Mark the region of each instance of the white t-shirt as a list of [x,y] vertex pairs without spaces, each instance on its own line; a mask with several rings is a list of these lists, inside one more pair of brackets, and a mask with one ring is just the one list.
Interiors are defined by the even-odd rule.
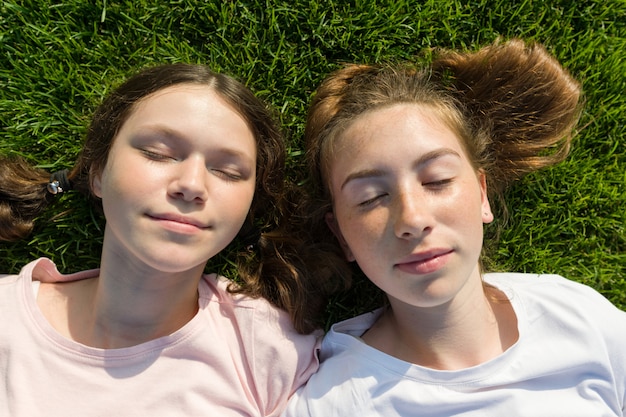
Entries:
[[285,416],[345,417],[394,416],[445,417],[455,416],[474,417],[494,416],[563,417],[593,417],[626,416],[626,312],[619,310],[593,289],[558,276],[515,274],[487,274],[484,280],[507,293],[517,316],[519,340],[504,353],[481,365],[454,371],[433,370],[396,359],[363,343],[359,338],[374,323],[380,312],[368,313],[334,325],[322,343],[322,365],[306,386],[297,392],[289,405]]
[[[22,417],[157,416],[254,416],[279,415],[291,394],[317,369],[316,349],[319,334],[301,335],[294,330],[286,313],[272,306],[264,300],[226,293],[227,280],[213,274],[204,276],[199,286],[199,311],[193,319],[173,334],[128,348],[106,350],[86,346],[67,339],[54,330],[38,308],[31,281],[35,277],[49,275],[56,269],[49,259],[40,259],[25,266],[19,276],[0,276],[0,416]],[[84,271],[79,277],[97,276],[98,271]]]

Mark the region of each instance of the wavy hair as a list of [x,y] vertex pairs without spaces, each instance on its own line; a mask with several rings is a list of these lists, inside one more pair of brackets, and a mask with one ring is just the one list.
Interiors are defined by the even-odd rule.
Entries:
[[[305,132],[306,159],[309,170],[309,198],[301,209],[308,222],[305,227],[313,240],[335,247],[334,256],[328,258],[328,262],[344,262],[339,246],[326,224],[324,215],[332,210],[332,197],[328,187],[329,157],[342,132],[358,117],[366,112],[400,103],[411,103],[427,106],[435,111],[443,122],[458,136],[474,168],[485,171],[490,196],[502,202],[502,194],[508,185],[528,173],[557,163],[567,156],[582,106],[580,85],[542,45],[526,43],[518,38],[504,42],[497,41],[474,52],[438,51],[430,65],[419,65],[410,62],[381,65],[348,64],[328,76],[318,88],[309,110]],[[339,277],[348,284],[349,278]]]

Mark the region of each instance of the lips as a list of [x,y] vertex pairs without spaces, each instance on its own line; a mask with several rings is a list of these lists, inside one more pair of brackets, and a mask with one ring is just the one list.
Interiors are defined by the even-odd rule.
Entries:
[[209,227],[208,225],[198,220],[191,217],[177,214],[173,213],[166,213],[162,214],[153,214],[147,215],[151,218],[158,221],[178,223],[182,225],[193,226],[200,229],[204,229]]
[[415,253],[403,258],[397,263],[395,264],[395,268],[407,273],[421,275],[435,272],[445,265],[454,251],[450,249],[439,248]]

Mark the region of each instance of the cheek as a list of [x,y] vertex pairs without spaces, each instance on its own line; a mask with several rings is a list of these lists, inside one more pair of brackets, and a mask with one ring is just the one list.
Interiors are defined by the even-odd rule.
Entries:
[[446,204],[442,206],[441,212],[444,213],[449,224],[454,224],[458,230],[466,230],[468,234],[482,236],[483,222],[483,215],[484,209],[480,193],[473,184],[469,184],[463,189],[467,191],[461,192],[453,199]]
[[214,204],[218,204],[220,205],[225,216],[232,219],[233,222],[239,222],[243,223],[250,210],[255,190],[254,183],[250,185],[237,185],[233,187],[226,185],[213,193]]
[[250,187],[243,190],[238,194],[240,194],[235,203],[240,207],[240,213],[245,217],[248,213],[250,211],[254,195],[255,189],[254,187]]
[[119,203],[132,201],[134,200],[138,202],[144,201],[151,195],[155,194],[155,188],[163,181],[158,174],[158,172],[152,172],[148,173],[140,169],[137,165],[132,163],[123,165],[110,163],[105,168],[99,178],[99,182],[100,196],[103,200],[112,199]]
[[342,213],[338,210],[337,215],[337,221],[341,232],[349,248],[358,256],[360,252],[366,252],[371,248],[375,247],[377,243],[382,237],[386,235],[385,231],[388,219],[386,215],[376,211],[364,214],[352,215],[348,213]]

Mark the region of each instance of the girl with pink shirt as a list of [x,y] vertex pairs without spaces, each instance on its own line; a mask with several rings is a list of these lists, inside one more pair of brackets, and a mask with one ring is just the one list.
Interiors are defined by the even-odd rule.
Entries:
[[[34,220],[57,195],[73,189],[86,193],[100,204],[106,219],[100,269],[62,276],[50,260],[42,258],[27,264],[19,274],[0,277],[0,415],[21,416],[201,415],[238,416],[278,416],[289,397],[317,368],[314,312],[324,304],[306,287],[317,280],[304,278],[297,240],[280,235],[280,219],[285,215],[284,142],[267,108],[243,84],[200,65],[174,64],[148,68],[131,78],[112,93],[95,112],[80,156],[72,170],[47,173],[13,157],[0,161],[0,240],[15,240],[28,236]],[[239,236],[254,236],[239,260],[240,283],[235,284],[215,274],[204,274],[205,263]]]

